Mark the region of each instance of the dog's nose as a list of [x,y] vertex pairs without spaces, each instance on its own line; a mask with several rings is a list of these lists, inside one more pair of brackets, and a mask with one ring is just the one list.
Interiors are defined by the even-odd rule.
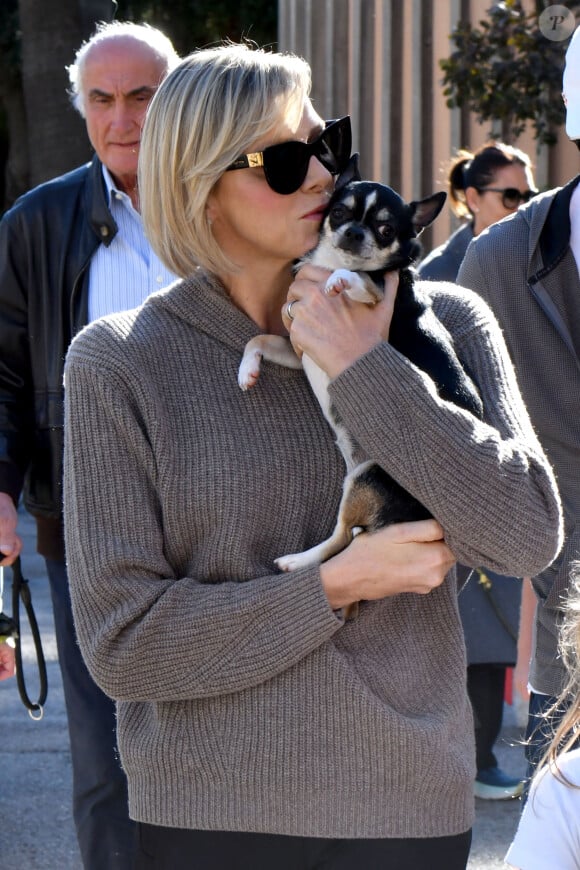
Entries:
[[355,225],[350,225],[344,232],[341,237],[340,248],[346,251],[355,251],[359,249],[363,243],[365,238],[365,233],[362,227]]

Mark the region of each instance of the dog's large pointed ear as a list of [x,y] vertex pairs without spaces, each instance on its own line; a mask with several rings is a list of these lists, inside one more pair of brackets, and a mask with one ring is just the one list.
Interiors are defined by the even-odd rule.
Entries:
[[414,201],[409,204],[413,212],[412,220],[417,236],[421,233],[424,228],[431,224],[440,212],[445,202],[447,196],[445,192],[437,192],[431,196],[419,201]]
[[344,170],[337,178],[335,185],[335,191],[338,191],[352,181],[361,181],[361,176],[359,168],[359,153],[354,153],[350,158]]

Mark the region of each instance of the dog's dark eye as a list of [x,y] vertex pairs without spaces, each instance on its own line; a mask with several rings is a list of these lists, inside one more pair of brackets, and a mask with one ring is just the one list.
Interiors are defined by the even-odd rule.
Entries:
[[377,232],[380,237],[386,241],[390,241],[395,235],[393,227],[390,223],[378,223],[377,226]]
[[330,212],[330,218],[332,222],[338,225],[350,219],[351,215],[351,211],[345,206],[341,204],[336,204],[338,205],[333,206]]

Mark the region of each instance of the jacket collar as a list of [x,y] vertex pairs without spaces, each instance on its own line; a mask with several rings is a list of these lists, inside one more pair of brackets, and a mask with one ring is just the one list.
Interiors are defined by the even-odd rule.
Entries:
[[92,159],[89,169],[88,184],[85,193],[85,208],[88,215],[91,228],[102,244],[108,247],[118,232],[118,227],[110,212],[108,204],[108,197],[104,181],[101,162],[96,155]]
[[520,211],[530,227],[530,250],[528,280],[531,286],[546,277],[563,258],[568,250],[571,230],[569,209],[572,195],[580,180],[580,174],[557,191],[552,190],[531,201],[530,205]]
[[[553,281],[560,283],[564,281],[570,288],[578,285],[578,273],[576,264],[569,245],[571,229],[570,218],[570,201],[573,193],[580,180],[580,174],[557,192],[551,191],[531,203],[529,208],[525,208],[522,213],[529,226],[530,236],[528,286],[537,303],[557,331],[580,368],[580,359],[577,353],[569,330],[553,299],[552,286]],[[560,265],[558,272],[553,271]]]

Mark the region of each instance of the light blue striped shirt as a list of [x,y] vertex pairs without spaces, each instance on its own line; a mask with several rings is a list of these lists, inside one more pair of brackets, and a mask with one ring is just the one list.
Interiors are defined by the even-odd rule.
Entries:
[[109,208],[119,230],[109,246],[100,245],[90,261],[89,283],[88,317],[89,323],[104,315],[134,308],[141,304],[150,293],[161,288],[174,281],[176,277],[157,257],[145,236],[141,216],[134,208],[128,195],[118,190],[108,170],[103,165],[103,174],[109,199]]

